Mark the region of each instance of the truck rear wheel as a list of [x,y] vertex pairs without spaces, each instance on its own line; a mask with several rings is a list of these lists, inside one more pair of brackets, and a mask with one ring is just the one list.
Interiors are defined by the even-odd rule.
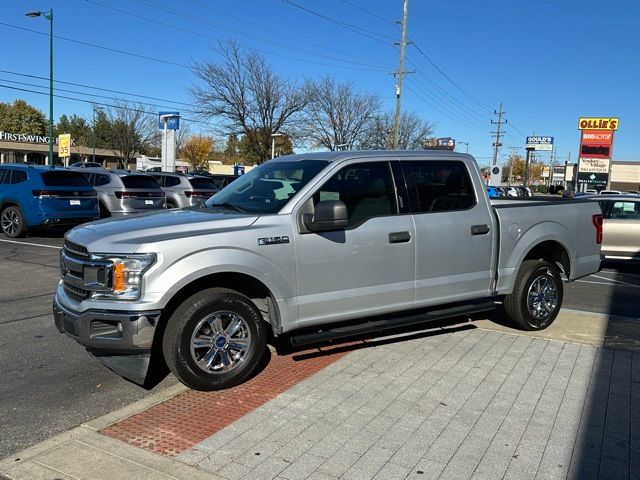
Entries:
[[515,327],[524,330],[541,330],[547,328],[556,318],[562,305],[563,293],[563,284],[558,268],[548,262],[539,260],[525,260],[519,269],[514,286],[513,292],[505,297],[503,305],[507,318],[513,323]]
[[163,340],[163,351],[166,363],[175,376],[184,384],[193,389],[207,391],[225,389],[241,383],[251,375],[259,364],[266,347],[266,329],[265,324],[258,310],[248,297],[231,290],[219,288],[211,288],[192,295],[179,306],[168,321]]

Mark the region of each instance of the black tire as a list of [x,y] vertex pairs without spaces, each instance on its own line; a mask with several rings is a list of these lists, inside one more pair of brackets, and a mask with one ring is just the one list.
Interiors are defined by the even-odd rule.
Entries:
[[[168,321],[162,344],[165,361],[172,372],[182,383],[195,390],[210,391],[228,388],[239,384],[248,379],[260,363],[265,351],[267,334],[265,323],[259,311],[249,298],[232,290],[220,288],[211,288],[192,295],[179,306]],[[242,324],[235,333],[231,333],[233,321]],[[247,345],[244,351],[234,348],[241,341]],[[214,325],[219,320],[224,328],[214,331]],[[225,371],[225,359],[234,364]],[[203,345],[192,348],[194,338]],[[207,367],[207,357],[211,362]]]
[[557,267],[548,262],[539,260],[525,260],[519,270],[515,282],[513,292],[505,297],[503,304],[505,314],[514,327],[523,330],[543,330],[553,323],[559,312],[563,298],[563,282],[559,271]]
[[2,231],[7,237],[14,238],[19,238],[25,236],[28,230],[25,220],[20,208],[16,206],[9,206],[2,210],[0,217],[0,223]]
[[173,209],[178,208],[177,204],[172,200],[167,200],[166,203],[166,208],[169,209]]

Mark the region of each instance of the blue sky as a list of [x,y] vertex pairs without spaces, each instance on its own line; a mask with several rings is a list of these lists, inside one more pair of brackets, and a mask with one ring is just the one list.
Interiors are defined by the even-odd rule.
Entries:
[[[525,134],[555,136],[558,160],[575,159],[578,146],[578,116],[620,116],[614,147],[614,160],[640,160],[636,133],[640,128],[639,62],[637,26],[640,22],[640,1],[620,0],[605,3],[592,0],[535,1],[513,0],[409,0],[408,36],[416,45],[407,47],[408,69],[415,70],[406,80],[402,108],[414,111],[435,124],[435,136],[450,136],[467,143],[481,165],[490,162],[492,111],[502,100],[508,123],[501,153],[505,158],[513,147],[523,148]],[[331,73],[341,80],[355,82],[362,90],[380,93],[388,110],[394,109],[394,78],[388,74],[397,67],[398,54],[392,45],[400,30],[392,23],[402,15],[402,0],[290,0],[296,4],[337,21],[331,21],[282,0],[215,1],[211,0],[29,0],[3,4],[0,32],[3,43],[0,70],[48,77],[48,37],[12,27],[7,24],[48,34],[48,22],[43,18],[27,18],[25,11],[54,8],[56,35],[138,55],[134,56],[62,40],[55,39],[55,76],[58,80],[158,98],[140,100],[181,111],[187,119],[190,99],[187,89],[195,80],[186,66],[192,59],[217,58],[212,48],[218,39],[236,39],[244,45],[261,50],[279,73],[295,81]],[[0,72],[1,85],[46,92],[47,81]],[[0,86],[0,102],[23,98],[48,113],[48,96],[13,90]],[[57,98],[55,103],[56,117],[63,113],[90,116],[91,104]],[[61,95],[109,103],[109,99],[90,97],[88,93],[110,96],[108,92],[59,83],[57,87],[84,93],[57,92]],[[417,49],[421,50],[448,78],[442,75]]]

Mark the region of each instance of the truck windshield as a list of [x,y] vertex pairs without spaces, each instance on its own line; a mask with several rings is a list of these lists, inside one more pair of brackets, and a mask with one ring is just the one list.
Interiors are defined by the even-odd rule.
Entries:
[[327,165],[327,161],[319,160],[303,160],[299,161],[282,161],[266,162],[244,174],[207,200],[205,205],[210,208],[217,206],[254,213],[276,213],[301,189]]

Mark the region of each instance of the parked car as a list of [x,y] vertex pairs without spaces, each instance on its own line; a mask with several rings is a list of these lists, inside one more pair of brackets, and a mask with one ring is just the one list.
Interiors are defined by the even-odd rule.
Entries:
[[516,197],[520,196],[518,190],[514,187],[504,187],[506,190],[506,196],[509,197]]
[[212,179],[208,177],[188,174],[153,173],[152,176],[164,191],[166,195],[166,207],[170,209],[173,208],[180,208],[192,206],[198,206],[214,194],[219,190]]
[[604,223],[603,230],[602,252],[606,259],[640,260],[640,197],[633,195],[601,194],[596,196],[584,197],[598,202],[602,210]]
[[72,168],[103,168],[103,167],[100,163],[94,162],[86,162],[82,161],[84,162],[77,162],[69,166]]
[[496,187],[491,186],[487,186],[486,188],[489,198],[500,198],[503,196],[501,191]]
[[623,193],[617,190],[601,190],[599,193],[599,194],[604,195],[620,195]]
[[224,174],[213,174],[201,169],[198,169],[193,172],[194,174],[206,176],[212,179],[215,185],[219,189],[223,188],[241,176],[236,175]]
[[534,195],[529,187],[521,186],[516,186],[516,191],[517,189],[518,196],[525,197],[531,197]]
[[47,227],[75,225],[99,218],[96,193],[81,174],[51,167],[16,164],[2,164],[0,168],[0,222],[3,233],[7,236],[13,238],[25,236],[33,227]]
[[[56,327],[84,345],[112,369],[134,381],[143,382],[154,360],[165,362],[181,382],[195,389],[214,391],[246,381],[262,360],[268,335],[285,336],[297,346],[493,309],[500,303],[512,325],[525,330],[543,330],[555,320],[563,301],[563,274],[570,281],[599,271],[602,218],[599,206],[592,201],[527,201],[489,200],[476,163],[470,155],[438,151],[379,151],[375,152],[325,152],[280,157],[261,164],[211,197],[201,209],[185,209],[91,224],[68,231],[61,257],[62,278],[56,292],[53,308]],[[83,265],[80,276],[66,271]]]
[[637,195],[639,195],[639,192],[638,191],[630,190],[626,192],[626,194]]
[[123,170],[114,170],[84,168],[80,170],[97,192],[101,218],[112,216],[129,215],[157,209],[164,209],[166,205],[165,194],[152,176],[145,174]]
[[594,189],[588,189],[584,192],[587,194],[598,194],[598,191]]

